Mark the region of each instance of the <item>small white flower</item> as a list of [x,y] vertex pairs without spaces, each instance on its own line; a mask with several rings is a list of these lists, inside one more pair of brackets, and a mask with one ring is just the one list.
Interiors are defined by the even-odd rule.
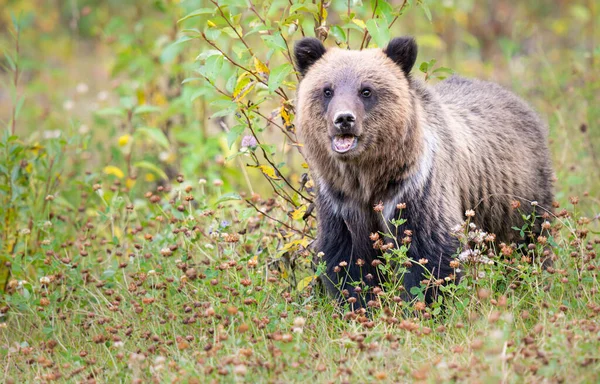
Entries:
[[61,131],[59,130],[44,130],[43,135],[44,139],[55,139],[61,136]]
[[29,235],[31,233],[30,229],[26,228],[24,228],[20,230],[20,234],[23,235]]
[[67,111],[69,111],[73,109],[75,104],[72,100],[66,100],[63,104],[63,109]]
[[531,204],[533,206],[538,206],[538,202],[536,201],[532,201]]
[[79,128],[78,132],[81,134],[85,134],[89,132],[90,130],[88,126],[84,124],[82,124]]
[[163,151],[159,153],[159,160],[163,162],[166,162],[170,157],[170,153],[166,151]]
[[154,276],[156,275],[156,271],[155,270],[152,270],[148,271],[147,275],[150,276]]
[[474,217],[475,215],[475,214],[474,210],[470,209],[466,211],[465,214],[466,217]]
[[51,280],[50,277],[46,276],[44,276],[39,279],[40,283],[41,284],[45,285],[50,284]]
[[89,87],[88,86],[86,83],[78,83],[76,87],[76,92],[80,94],[84,94],[88,92],[89,91]]
[[107,91],[100,91],[97,95],[98,102],[99,101],[103,101],[107,100],[109,95]]

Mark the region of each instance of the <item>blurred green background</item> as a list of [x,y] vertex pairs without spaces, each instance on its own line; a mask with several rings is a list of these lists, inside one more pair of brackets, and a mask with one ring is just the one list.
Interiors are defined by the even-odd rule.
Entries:
[[[233,114],[219,113],[224,105],[214,102],[221,96],[203,79],[182,83],[184,79],[197,76],[197,70],[207,64],[202,54],[214,48],[185,30],[206,30],[223,23],[211,1],[22,1],[0,0],[0,47],[9,55],[16,53],[14,22],[17,18],[21,26],[19,40],[19,81],[15,92],[12,88],[14,78],[7,57],[0,58],[5,69],[0,75],[0,120],[9,123],[16,100],[25,96],[16,126],[17,133],[29,143],[43,145],[45,141],[61,135],[65,138],[81,137],[80,155],[66,160],[70,169],[96,170],[111,164],[119,168],[131,187],[145,188],[144,183],[153,183],[165,173],[169,178],[180,172],[190,177],[223,178],[228,190],[247,189],[239,163],[227,157],[236,150],[235,137],[228,137],[218,122],[235,125]],[[512,89],[533,105],[550,127],[552,152],[557,173],[557,198],[563,202],[568,196],[590,194],[583,204],[588,210],[597,211],[600,204],[597,194],[600,176],[600,109],[597,104],[600,94],[598,63],[600,59],[599,5],[597,1],[414,1],[392,27],[389,36],[409,34],[417,38],[420,49],[417,65],[435,58],[437,66],[448,67],[461,75],[492,80]],[[326,44],[333,47],[343,34],[355,49],[363,36],[361,31],[329,27],[341,23],[351,8],[357,19],[371,17],[372,2],[334,1],[327,4]],[[319,32],[314,18],[280,17],[290,9],[287,0],[252,4],[273,19],[272,28],[280,31],[290,44],[301,36],[297,26],[303,26],[308,36]],[[221,1],[233,22],[241,23],[246,32],[255,28],[256,16],[245,1]],[[284,144],[277,148],[276,161],[287,162],[292,180],[297,181],[302,171],[297,165],[302,161],[292,148]],[[271,67],[281,62],[272,48],[261,43],[257,32],[246,37],[258,56]],[[231,31],[224,31],[214,39],[230,52],[240,55],[245,48]],[[281,133],[267,125],[260,130],[272,143],[280,143]],[[224,65],[218,75],[224,82],[236,73],[237,67]],[[182,17],[199,9],[211,10],[182,21]],[[255,182],[254,189],[267,194],[270,186]],[[259,181],[260,171],[249,168],[249,178]],[[398,10],[403,1],[391,1],[388,6]],[[288,97],[293,98],[295,84],[289,84]]]

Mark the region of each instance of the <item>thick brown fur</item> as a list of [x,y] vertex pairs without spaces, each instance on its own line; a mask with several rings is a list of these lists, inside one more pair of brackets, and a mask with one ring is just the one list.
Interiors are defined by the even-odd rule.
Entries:
[[[448,264],[460,245],[451,234],[451,228],[462,222],[466,210],[475,209],[474,221],[478,226],[497,235],[500,241],[518,241],[517,234],[511,227],[522,223],[521,214],[532,210],[530,201],[538,201],[538,215],[550,207],[553,199],[551,182],[553,174],[547,144],[547,129],[535,113],[520,98],[496,84],[454,76],[432,87],[412,78],[409,73],[416,56],[416,45],[413,40],[404,38],[393,41],[388,50],[374,49],[355,51],[335,48],[321,51],[315,40],[298,43],[309,54],[316,52],[301,69],[304,74],[297,93],[297,121],[305,155],[318,188],[317,200],[319,227],[317,250],[324,252],[327,265],[327,284],[333,293],[345,288],[354,297],[351,281],[369,276],[366,282],[370,287],[379,284],[377,271],[369,266],[358,268],[354,265],[359,258],[370,264],[378,255],[368,237],[371,232],[386,231],[381,214],[388,220],[398,216],[397,203],[407,203],[403,215],[408,221],[405,228],[414,231],[409,256],[415,260],[428,259],[428,268],[436,277],[444,277],[452,272]],[[352,132],[357,138],[358,146],[347,153],[341,154],[332,149],[332,135],[339,133],[331,120],[337,109],[350,110],[357,116]],[[414,272],[404,278],[406,289],[419,285],[424,271],[413,267]],[[366,101],[357,96],[365,86],[373,93]],[[323,99],[324,86],[335,92],[332,98]],[[373,206],[382,201],[385,207],[382,213],[373,212]],[[413,55],[405,60],[388,52],[396,46],[399,55]],[[334,271],[342,260],[349,264],[340,274]],[[515,199],[522,202],[521,213],[510,205]],[[302,51],[296,49],[298,66],[302,66]]]

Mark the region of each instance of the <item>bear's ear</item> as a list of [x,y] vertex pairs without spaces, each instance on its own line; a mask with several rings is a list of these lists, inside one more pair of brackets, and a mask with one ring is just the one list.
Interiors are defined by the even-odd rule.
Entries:
[[405,74],[409,74],[416,61],[418,48],[414,38],[410,37],[400,37],[392,39],[384,51],[385,54],[398,65],[399,65]]
[[294,52],[296,69],[303,77],[309,68],[325,54],[326,50],[321,41],[315,38],[310,37],[304,38],[295,44]]

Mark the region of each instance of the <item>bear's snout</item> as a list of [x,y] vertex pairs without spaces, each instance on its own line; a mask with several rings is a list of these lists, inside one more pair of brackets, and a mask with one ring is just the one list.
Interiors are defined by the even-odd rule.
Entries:
[[342,133],[348,133],[352,128],[353,130],[356,120],[355,115],[351,112],[340,112],[335,115],[334,120],[334,126]]

